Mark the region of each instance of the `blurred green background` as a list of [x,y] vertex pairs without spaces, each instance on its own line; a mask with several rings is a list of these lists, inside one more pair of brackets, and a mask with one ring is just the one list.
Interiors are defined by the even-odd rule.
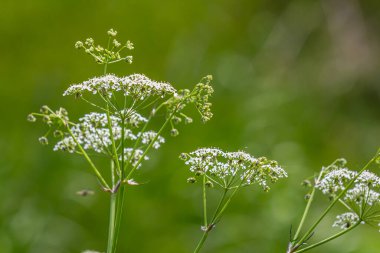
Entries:
[[[117,74],[144,73],[153,79],[168,81],[178,88],[190,87],[207,74],[214,75],[213,120],[206,124],[196,123],[180,128],[181,134],[175,138],[168,137],[167,142],[140,171],[137,179],[147,184],[131,189],[128,195],[127,215],[124,220],[119,252],[192,252],[201,234],[201,199],[199,186],[185,184],[188,172],[178,157],[179,153],[205,146],[217,146],[227,150],[243,149],[257,156],[265,155],[280,162],[289,173],[289,179],[278,182],[267,195],[255,187],[245,189],[233,202],[222,221],[208,239],[203,252],[233,253],[258,252],[262,253],[285,252],[291,224],[297,224],[304,207],[302,180],[339,157],[347,157],[351,168],[357,169],[371,157],[380,144],[380,0],[328,0],[312,1],[300,0],[266,1],[241,0],[143,1],[86,1],[78,0],[52,1],[44,0],[24,1],[2,0],[0,20],[0,165],[0,253],[80,252],[86,249],[105,250],[108,216],[108,196],[98,189],[96,182],[83,158],[52,151],[51,147],[41,147],[36,139],[45,132],[43,126],[26,122],[26,115],[46,103],[53,107],[66,106],[73,116],[83,112],[84,104],[61,95],[68,85],[101,74],[103,68],[73,47],[75,41],[92,36],[96,42],[103,42],[108,28],[118,29],[121,41],[131,40],[135,43],[134,64],[114,64],[109,70]],[[350,252],[365,253],[378,252],[380,245],[378,229],[363,226],[344,237],[311,252]],[[315,239],[336,231],[331,226],[335,213],[319,228]],[[84,198],[74,194],[83,188],[95,190],[95,195]],[[317,208],[328,204],[323,200],[314,206],[312,217],[318,215]]]

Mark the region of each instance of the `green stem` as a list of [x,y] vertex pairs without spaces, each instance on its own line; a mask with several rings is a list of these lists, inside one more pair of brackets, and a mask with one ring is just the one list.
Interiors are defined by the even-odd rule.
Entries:
[[213,219],[211,222],[213,223],[211,224],[216,224],[220,219],[226,209],[230,203],[230,202],[232,198],[240,188],[242,183],[238,186],[238,187],[234,189],[234,190],[230,195],[223,206],[217,214]]
[[316,190],[315,186],[320,180],[323,174],[323,170],[321,170],[317,179],[318,180],[316,180],[311,193],[303,214],[300,222],[297,229],[296,233],[294,237],[294,240],[298,240],[297,239],[300,233],[305,221],[310,209],[312,201],[313,201]]
[[203,235],[196,248],[194,251],[194,253],[198,253],[203,246],[203,245],[205,242],[208,236],[209,232],[210,231],[206,228],[207,229],[203,234]]
[[207,204],[206,187],[206,177],[204,173],[203,178],[203,184],[202,188],[203,194],[203,208],[204,222],[204,226],[206,229],[208,225],[207,218]]
[[115,220],[117,208],[116,207],[117,197],[117,193],[111,193],[110,206],[109,223],[108,238],[107,253],[113,253],[116,247],[114,239],[116,235],[115,230]]
[[356,227],[361,223],[359,222],[357,222],[357,223],[347,229],[344,230],[338,233],[323,240],[317,243],[311,245],[302,249],[293,252],[295,253],[299,253],[304,252],[321,245],[326,243],[330,241],[343,235]]
[[138,167],[143,160],[150,149],[158,138],[161,133],[165,128],[166,126],[171,120],[175,114],[176,112],[176,110],[172,112],[172,113],[166,120],[155,136],[147,147],[144,152],[139,159],[136,164],[131,170],[128,174],[125,180],[129,180],[131,177],[133,173]]

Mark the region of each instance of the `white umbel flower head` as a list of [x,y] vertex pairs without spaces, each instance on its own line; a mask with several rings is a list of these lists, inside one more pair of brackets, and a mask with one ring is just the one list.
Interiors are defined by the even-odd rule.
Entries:
[[275,182],[280,178],[288,177],[286,173],[275,161],[271,161],[263,157],[256,158],[243,151],[233,152],[225,152],[216,148],[201,148],[188,154],[182,154],[181,157],[190,168],[190,171],[194,173],[197,176],[205,174],[209,179],[224,188],[229,188],[239,186],[244,186],[256,183],[260,185],[265,191],[269,190],[268,182]]
[[[112,144],[110,129],[108,125],[108,116],[104,113],[97,113],[93,112],[79,119],[79,123],[70,128],[73,136],[67,133],[65,137],[55,145],[54,150],[58,150],[67,151],[71,153],[75,152],[78,143],[86,150],[92,150],[98,153],[104,153],[106,154]],[[136,141],[141,136],[141,141],[142,145],[149,145],[156,137],[157,133],[151,131],[134,133],[131,129],[137,127],[142,122],[146,122],[146,119],[137,113],[133,111],[129,113],[124,113],[123,111],[118,113],[118,115],[124,115],[124,139],[131,142]],[[122,137],[122,120],[119,116],[111,115],[110,118],[112,132],[114,141],[120,141]],[[153,144],[154,148],[158,149],[165,140],[159,135]]]
[[108,74],[103,76],[99,77],[92,78],[88,80],[78,84],[74,84],[69,87],[63,94],[65,96],[70,95],[74,95],[79,96],[86,92],[94,94],[98,94],[99,93],[104,96],[112,97],[114,92],[122,92],[126,96],[130,96],[136,99],[141,100],[149,97],[156,96],[164,97],[166,95],[176,95],[176,90],[168,83],[154,81],[142,74],[133,74],[128,76],[122,77],[118,77],[112,74]]
[[351,180],[357,175],[357,172],[349,170],[346,168],[342,168],[334,170],[333,170],[325,175],[323,179],[319,182],[316,184],[316,188],[320,190],[325,194],[329,194],[330,195],[334,194],[339,191],[344,189],[346,184]]

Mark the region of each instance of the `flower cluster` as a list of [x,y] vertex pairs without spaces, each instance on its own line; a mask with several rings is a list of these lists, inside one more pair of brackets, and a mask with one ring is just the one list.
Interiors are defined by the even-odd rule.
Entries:
[[[84,49],[85,52],[93,57],[97,63],[101,64],[105,64],[114,62],[124,60],[129,63],[132,63],[133,56],[121,56],[120,53],[124,48],[131,50],[135,49],[132,42],[128,41],[123,45],[117,40],[114,38],[117,34],[117,31],[110,29],[107,33],[109,37],[109,42],[107,47],[103,47],[99,45],[95,45],[95,41],[91,38],[87,38],[84,42],[78,40],[75,44],[75,48],[80,49]],[[112,41],[112,46],[111,43],[111,39]]]
[[316,185],[317,189],[321,190],[323,194],[328,195],[331,199],[336,198],[341,192],[343,195],[340,199],[341,203],[350,211],[348,212],[337,216],[337,219],[333,225],[335,227],[339,227],[343,229],[346,229],[362,220],[365,223],[375,223],[380,221],[380,217],[376,215],[379,211],[380,201],[380,178],[375,174],[369,171],[364,171],[361,173],[344,168],[335,168],[327,172]]
[[[287,177],[287,173],[278,165],[276,161],[269,160],[264,157],[256,158],[243,151],[233,152],[225,152],[216,148],[202,148],[187,154],[185,153],[181,154],[181,159],[185,160],[186,165],[190,166],[190,171],[194,173],[196,176],[205,175],[211,183],[215,183],[225,189],[236,187],[245,186],[257,183],[266,191],[270,189],[267,182],[276,182],[279,178],[283,178]],[[189,182],[195,182],[196,178],[192,178]]]
[[72,85],[62,94],[65,96],[70,95],[81,96],[85,92],[89,92],[93,94],[99,93],[104,96],[112,97],[114,92],[122,92],[126,96],[130,96],[138,100],[142,100],[149,97],[154,96],[159,96],[163,97],[166,95],[172,95],[176,94],[176,90],[168,83],[154,81],[142,74],[133,74],[128,76],[122,77],[118,77],[112,74],[108,74],[100,77],[95,77],[81,83]]
[[337,216],[336,220],[333,224],[333,227],[338,227],[342,229],[347,229],[359,222],[359,216],[355,213],[351,212],[347,212]]
[[[54,150],[58,150],[67,151],[71,153],[75,152],[78,144],[79,144],[86,150],[93,150],[98,153],[109,153],[109,148],[112,144],[110,127],[112,131],[114,141],[119,141],[122,137],[122,119],[115,115],[110,115],[111,128],[108,124],[108,116],[104,113],[94,113],[87,114],[83,117],[79,119],[79,123],[72,126],[69,133],[66,133],[65,137],[55,145]],[[131,140],[129,141],[134,141],[141,137],[141,143],[147,145],[151,143],[157,135],[154,131],[142,132],[135,134],[133,132],[129,127],[137,126],[141,122],[146,121],[145,118],[135,112],[132,112],[129,117],[126,117],[127,122],[125,122],[124,131],[124,141]],[[164,137],[159,136],[154,142],[152,146],[156,149],[160,147],[160,144],[164,142]],[[128,123],[132,121],[132,125],[128,125]]]

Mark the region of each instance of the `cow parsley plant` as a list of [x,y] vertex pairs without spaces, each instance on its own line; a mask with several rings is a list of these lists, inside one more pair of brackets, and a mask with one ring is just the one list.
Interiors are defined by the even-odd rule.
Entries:
[[[250,186],[254,184],[259,185],[266,193],[270,189],[269,184],[277,182],[279,179],[287,177],[287,174],[283,168],[279,166],[277,162],[263,157],[256,158],[243,151],[233,152],[226,152],[216,148],[201,148],[189,153],[182,153],[180,156],[185,162],[193,176],[187,179],[188,183],[195,183],[199,181],[202,185],[203,213],[203,224],[201,228],[203,235],[194,251],[195,253],[200,251],[209,233],[221,219],[224,212],[235,194],[243,187]],[[214,211],[213,215],[209,218],[207,204],[207,188],[217,188],[221,190],[222,194],[218,205]]]
[[[107,253],[115,253],[124,206],[126,186],[139,185],[134,179],[136,170],[140,168],[143,162],[149,160],[148,153],[152,150],[160,148],[165,142],[164,136],[170,125],[169,134],[175,137],[179,133],[177,126],[180,122],[189,123],[193,121],[186,113],[187,106],[194,105],[204,123],[212,118],[210,99],[214,89],[210,86],[212,76],[206,76],[192,89],[177,90],[170,83],[154,81],[143,74],[133,74],[124,76],[108,73],[107,69],[110,64],[124,61],[132,64],[132,55],[122,53],[126,50],[133,50],[134,46],[129,40],[123,44],[116,39],[117,32],[111,28],[108,32],[108,42],[106,46],[97,45],[92,38],[76,42],[75,48],[82,50],[93,58],[96,63],[103,65],[103,75],[91,78],[83,82],[72,84],[63,92],[63,96],[71,96],[78,101],[82,101],[92,106],[93,110],[76,120],[71,119],[66,109],[60,108],[55,110],[47,106],[42,106],[39,112],[32,113],[27,117],[28,121],[33,122],[40,120],[47,125],[47,133],[39,138],[40,144],[47,145],[52,142],[54,151],[60,151],[82,156],[88,163],[92,171],[98,180],[101,188],[110,194],[110,211]],[[96,163],[92,156],[100,156],[110,161],[110,169],[100,168]],[[161,126],[154,129],[151,123],[153,118],[158,118],[154,121],[161,120]]]

